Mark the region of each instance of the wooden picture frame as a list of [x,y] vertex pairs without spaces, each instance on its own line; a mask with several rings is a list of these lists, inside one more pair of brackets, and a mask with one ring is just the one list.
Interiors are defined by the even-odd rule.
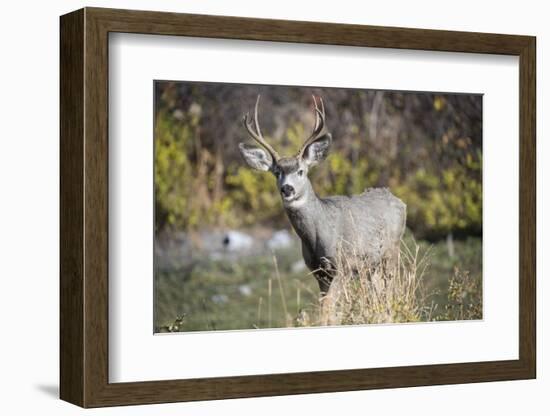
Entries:
[[[536,233],[535,64],[536,42],[534,37],[522,36],[350,25],[93,8],[86,8],[62,16],[60,20],[61,110],[60,199],[60,395],[62,399],[83,407],[91,407],[327,392],[536,378],[536,277],[535,273]],[[108,383],[108,171],[108,36],[110,32],[287,42],[510,55],[519,56],[520,181],[519,326],[519,360],[514,360],[312,372],[126,383]]]

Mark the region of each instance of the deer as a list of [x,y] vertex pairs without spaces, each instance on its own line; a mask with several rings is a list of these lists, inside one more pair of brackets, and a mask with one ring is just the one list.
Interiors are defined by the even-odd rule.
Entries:
[[406,226],[406,205],[386,188],[368,188],[361,194],[349,196],[341,195],[322,197],[317,196],[308,175],[310,169],[327,158],[332,144],[332,135],[327,129],[324,103],[321,97],[312,96],[315,120],[311,135],[304,142],[297,154],[289,157],[283,157],[267,142],[262,134],[258,117],[258,110],[260,99],[258,94],[254,110],[254,120],[250,118],[248,113],[243,116],[243,123],[248,133],[259,146],[242,143],[238,145],[240,153],[249,167],[259,171],[270,172],[275,176],[284,209],[291,224],[301,241],[302,256],[306,265],[315,277],[319,286],[321,298],[328,293],[335,274],[335,259],[339,253],[340,241],[353,242],[354,251],[371,264],[379,264],[384,261],[397,267],[400,249],[400,242]]

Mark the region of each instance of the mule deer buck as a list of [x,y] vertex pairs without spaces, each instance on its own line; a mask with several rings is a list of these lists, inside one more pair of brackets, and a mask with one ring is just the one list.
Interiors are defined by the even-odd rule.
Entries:
[[261,147],[240,143],[239,149],[244,159],[251,168],[262,171],[270,171],[276,178],[284,208],[291,223],[302,242],[302,254],[305,262],[317,279],[322,297],[326,295],[333,279],[335,260],[342,242],[352,243],[354,252],[370,264],[377,264],[384,261],[397,267],[401,238],[404,232],[406,220],[406,205],[386,188],[371,188],[358,195],[350,196],[333,196],[322,198],[317,196],[308,177],[308,169],[327,158],[332,141],[332,137],[325,127],[325,109],[322,99],[317,100],[313,95],[315,122],[312,133],[295,156],[281,157],[277,152],[262,136],[258,119],[258,109],[260,98],[258,94],[254,112],[254,120],[245,115],[243,121],[248,133]]

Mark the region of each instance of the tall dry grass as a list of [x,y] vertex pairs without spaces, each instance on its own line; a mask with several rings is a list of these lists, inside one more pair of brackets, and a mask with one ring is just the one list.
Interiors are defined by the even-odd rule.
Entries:
[[398,258],[391,261],[384,261],[374,264],[367,261],[358,253],[355,244],[341,241],[337,255],[333,262],[335,270],[333,279],[329,292],[320,300],[319,325],[351,325],[430,321],[434,305],[429,304],[427,295],[424,290],[423,279],[429,264],[429,250],[421,254],[419,246],[414,242],[410,245],[402,242]]

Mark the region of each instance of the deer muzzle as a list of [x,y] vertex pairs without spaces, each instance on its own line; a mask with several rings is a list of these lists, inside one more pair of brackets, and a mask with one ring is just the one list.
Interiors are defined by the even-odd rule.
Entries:
[[282,196],[286,199],[291,198],[295,193],[295,189],[291,185],[285,184],[281,187],[281,192]]

